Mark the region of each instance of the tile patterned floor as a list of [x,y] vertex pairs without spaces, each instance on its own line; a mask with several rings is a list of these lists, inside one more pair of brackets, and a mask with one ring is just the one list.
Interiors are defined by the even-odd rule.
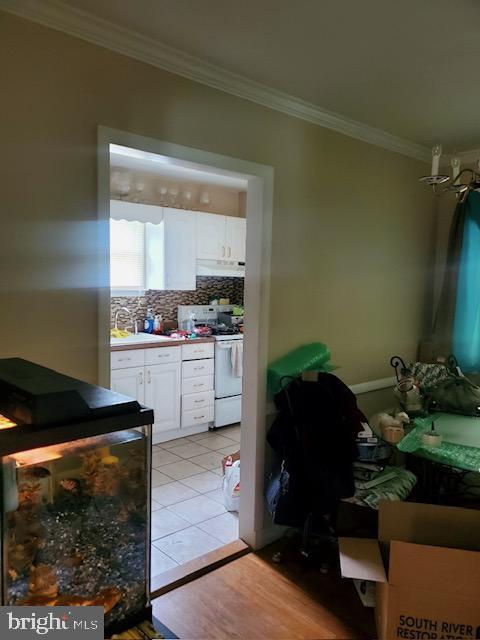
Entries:
[[238,514],[227,512],[224,507],[221,489],[222,479],[221,461],[223,457],[238,450],[240,439],[240,424],[171,441],[153,446],[152,499],[152,577],[224,545],[238,538]]

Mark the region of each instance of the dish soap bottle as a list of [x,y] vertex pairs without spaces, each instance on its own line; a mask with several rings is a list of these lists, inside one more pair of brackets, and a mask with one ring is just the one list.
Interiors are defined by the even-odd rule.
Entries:
[[147,308],[147,312],[144,323],[144,332],[147,333],[152,333],[154,328],[154,317],[153,312],[151,307]]

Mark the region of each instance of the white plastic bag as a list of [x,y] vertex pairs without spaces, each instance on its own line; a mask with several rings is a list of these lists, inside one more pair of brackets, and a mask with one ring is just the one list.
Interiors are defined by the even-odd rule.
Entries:
[[240,501],[240,460],[233,462],[230,457],[225,464],[223,483],[222,486],[224,505],[227,511],[239,511]]

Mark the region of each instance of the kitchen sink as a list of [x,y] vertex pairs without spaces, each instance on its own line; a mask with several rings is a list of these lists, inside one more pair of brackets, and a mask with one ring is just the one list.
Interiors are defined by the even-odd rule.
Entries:
[[133,344],[137,344],[157,342],[168,342],[172,341],[172,337],[143,333],[139,333],[137,334],[131,334],[125,337],[117,338],[111,337],[110,342],[111,346],[124,346]]

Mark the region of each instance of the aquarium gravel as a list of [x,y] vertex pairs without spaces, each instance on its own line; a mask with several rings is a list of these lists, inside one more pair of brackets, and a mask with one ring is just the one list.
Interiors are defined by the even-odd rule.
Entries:
[[17,510],[6,514],[7,530],[7,578],[6,605],[26,604],[29,598],[48,597],[54,601],[56,597],[73,598],[72,604],[102,604],[101,598],[106,597],[105,624],[119,623],[143,611],[147,602],[147,499],[146,466],[143,440],[139,440],[104,449],[91,450],[84,456],[78,455],[19,470],[18,483],[19,506]]

